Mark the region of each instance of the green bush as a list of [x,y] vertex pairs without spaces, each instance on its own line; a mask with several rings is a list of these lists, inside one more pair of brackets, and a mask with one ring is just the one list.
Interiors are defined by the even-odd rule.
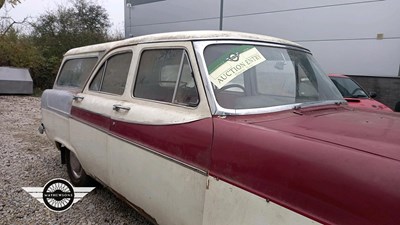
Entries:
[[42,90],[47,89],[52,87],[64,54],[68,49],[114,40],[107,34],[110,24],[106,10],[102,7],[87,0],[74,0],[71,7],[59,6],[56,10],[47,12],[39,17],[35,22],[31,23],[33,30],[28,34],[21,34],[14,29],[11,29],[0,37],[0,66],[8,66],[29,68],[33,79],[34,87]]

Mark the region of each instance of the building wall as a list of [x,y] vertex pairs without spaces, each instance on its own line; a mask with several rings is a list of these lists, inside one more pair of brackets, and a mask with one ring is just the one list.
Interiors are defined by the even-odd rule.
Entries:
[[[358,74],[372,76],[400,76],[400,0],[304,0],[300,1],[286,0],[275,1],[269,0],[254,0],[250,1],[238,0],[224,0],[223,30],[230,30],[257,33],[284,38],[300,43],[311,50],[327,73]],[[220,0],[210,0],[196,1],[190,0],[167,0],[145,4],[125,8],[126,37],[160,32],[210,29],[215,30],[219,29],[220,8]]]
[[220,5],[218,0],[203,0],[199,1],[189,0],[166,0],[147,4],[143,4],[131,7],[125,7],[125,29],[126,37],[163,32],[193,30],[219,30],[219,25]]

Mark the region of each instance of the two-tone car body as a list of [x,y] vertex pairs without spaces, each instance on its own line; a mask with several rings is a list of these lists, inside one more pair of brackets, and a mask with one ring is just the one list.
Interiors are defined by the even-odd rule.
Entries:
[[[349,108],[332,82],[322,71],[308,50],[292,42],[265,36],[235,32],[199,31],[160,34],[132,38],[116,42],[74,49],[66,54],[53,90],[45,91],[42,98],[42,114],[43,128],[48,136],[61,150],[62,160],[67,163],[69,175],[74,184],[84,185],[90,176],[101,182],[126,200],[157,224],[228,224],[360,224],[364,225],[387,224],[400,224],[400,114],[384,113]],[[75,76],[85,76],[78,85],[69,85]],[[88,66],[88,58],[95,62]]]

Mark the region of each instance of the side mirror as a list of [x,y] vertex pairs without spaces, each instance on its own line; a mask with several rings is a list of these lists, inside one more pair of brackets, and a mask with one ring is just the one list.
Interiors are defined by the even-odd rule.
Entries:
[[395,112],[400,112],[400,101],[396,103],[398,104],[395,105]]
[[369,94],[371,98],[373,98],[377,97],[377,93],[373,91],[370,91]]

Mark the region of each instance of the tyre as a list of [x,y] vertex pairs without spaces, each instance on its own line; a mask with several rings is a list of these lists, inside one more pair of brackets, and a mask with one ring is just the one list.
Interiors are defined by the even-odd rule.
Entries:
[[89,186],[93,184],[94,182],[92,178],[86,174],[79,161],[75,154],[71,151],[67,151],[66,154],[66,161],[68,174],[72,184],[75,186]]

